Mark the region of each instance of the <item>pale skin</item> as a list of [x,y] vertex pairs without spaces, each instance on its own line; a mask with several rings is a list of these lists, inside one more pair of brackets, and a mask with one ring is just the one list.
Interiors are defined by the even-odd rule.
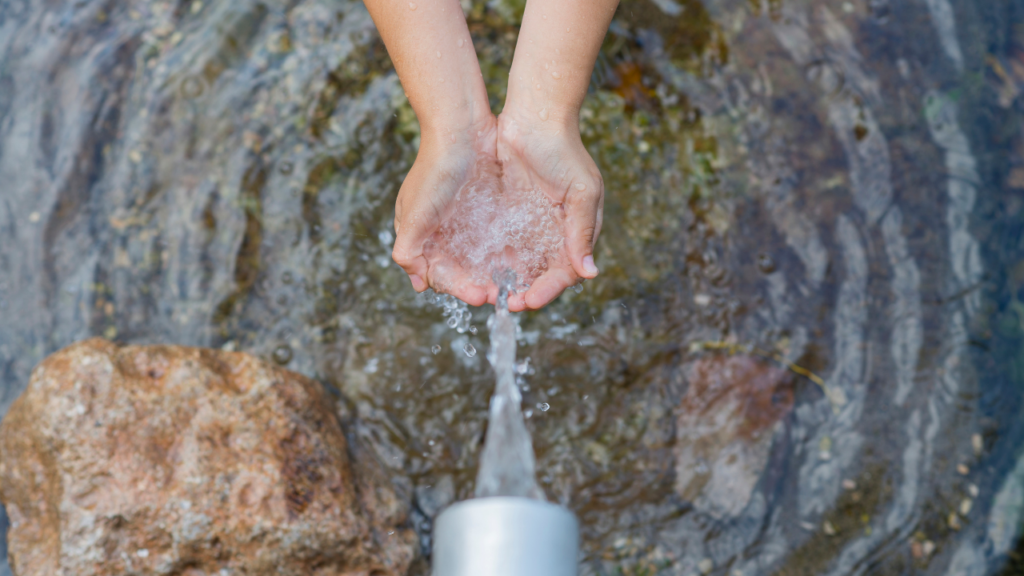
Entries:
[[[417,293],[444,282],[446,291],[473,306],[497,302],[497,286],[470,283],[461,272],[428,261],[423,247],[443,221],[459,188],[472,176],[478,159],[492,159],[499,164],[506,182],[540,189],[566,212],[565,264],[553,265],[524,293],[513,294],[508,301],[510,310],[540,309],[582,278],[591,279],[599,275],[592,253],[601,228],[604,191],[601,174],[580,139],[578,118],[596,57],[619,0],[528,0],[510,72],[505,108],[497,118],[491,113],[475,50],[459,0],[364,0],[385,44],[421,126],[421,141],[416,161],[403,183],[396,204],[394,260],[404,269]],[[448,277],[438,278],[441,269]]]

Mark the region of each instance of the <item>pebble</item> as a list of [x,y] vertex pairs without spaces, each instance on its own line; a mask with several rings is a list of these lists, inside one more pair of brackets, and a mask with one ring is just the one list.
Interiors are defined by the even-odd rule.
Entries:
[[286,344],[282,344],[275,348],[272,354],[272,357],[275,362],[280,365],[286,365],[293,359],[293,352],[291,347]]
[[969,467],[965,464],[961,463],[962,464],[958,464],[956,468],[958,473],[962,475],[968,475],[970,471]]
[[713,569],[714,565],[713,561],[709,558],[703,558],[698,564],[698,569],[702,574],[706,575],[710,573]]

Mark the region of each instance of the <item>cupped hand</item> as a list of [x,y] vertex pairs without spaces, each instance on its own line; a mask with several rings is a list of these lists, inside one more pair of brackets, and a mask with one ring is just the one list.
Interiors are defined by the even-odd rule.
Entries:
[[460,189],[477,179],[494,179],[493,187],[497,189],[496,139],[497,129],[495,116],[489,113],[458,132],[423,135],[416,161],[402,184],[397,200],[395,221],[396,239],[392,256],[408,275],[415,291],[422,292],[429,287],[450,294],[471,305],[478,306],[494,299],[496,288],[471,281],[471,271],[464,270],[459,263],[445,254],[431,249],[431,239],[455,208],[454,202]]
[[603,216],[604,189],[602,177],[595,163],[583,145],[576,122],[556,122],[544,113],[529,114],[515,108],[506,107],[497,120],[497,156],[502,169],[502,184],[508,189],[538,189],[564,212],[564,243],[557,253],[548,257],[547,270],[535,280],[527,292],[509,296],[509,308],[513,311],[541,308],[555,299],[567,288],[577,283],[580,278],[591,279],[599,274],[593,258],[594,245],[599,235]]

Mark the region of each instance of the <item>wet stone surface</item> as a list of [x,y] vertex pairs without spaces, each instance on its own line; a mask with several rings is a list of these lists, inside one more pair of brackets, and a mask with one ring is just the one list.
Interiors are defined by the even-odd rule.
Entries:
[[[583,524],[584,574],[993,574],[1022,565],[1016,552],[1024,502],[1021,401],[1024,390],[1024,133],[1024,11],[1017,2],[623,0],[602,51],[580,119],[583,138],[602,171],[608,192],[597,260],[603,274],[544,310],[518,317],[526,412],[545,494],[577,512]],[[413,507],[411,522],[427,552],[431,519],[446,503],[472,495],[493,376],[483,357],[489,312],[415,296],[390,258],[394,197],[417,151],[418,127],[373,25],[360,2],[186,2],[11,2],[0,9],[0,295],[0,396],[4,410],[26,386],[31,368],[50,352],[93,334],[132,344],[169,343],[245,351],[314,378],[339,395],[340,407]],[[521,1],[465,2],[492,105],[500,111]],[[428,574],[430,557],[423,555],[409,573]]]

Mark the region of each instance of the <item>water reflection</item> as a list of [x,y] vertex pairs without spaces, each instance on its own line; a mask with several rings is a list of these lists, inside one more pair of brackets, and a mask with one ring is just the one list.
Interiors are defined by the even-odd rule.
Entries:
[[[583,519],[587,574],[858,574],[870,571],[982,574],[998,572],[1015,544],[1024,506],[1020,464],[1024,262],[1021,92],[1024,85],[1024,9],[1012,2],[869,2],[624,0],[606,41],[581,118],[583,137],[606,177],[606,221],[597,257],[605,274],[542,311],[519,318],[520,357],[530,356],[523,406],[539,406],[530,415],[541,485],[552,499],[572,507]],[[413,297],[403,274],[389,261],[394,196],[419,144],[416,121],[362,4],[305,0],[290,4],[196,0],[182,3],[13,2],[2,8],[0,98],[0,355],[3,406],[8,407],[44,354],[93,333],[125,342],[167,342],[247,350],[321,379],[341,392],[343,414],[392,472],[428,551],[430,520],[444,504],[472,494],[493,377],[475,350],[487,349],[486,310],[470,310]],[[465,2],[493,106],[500,109],[520,1]]]

